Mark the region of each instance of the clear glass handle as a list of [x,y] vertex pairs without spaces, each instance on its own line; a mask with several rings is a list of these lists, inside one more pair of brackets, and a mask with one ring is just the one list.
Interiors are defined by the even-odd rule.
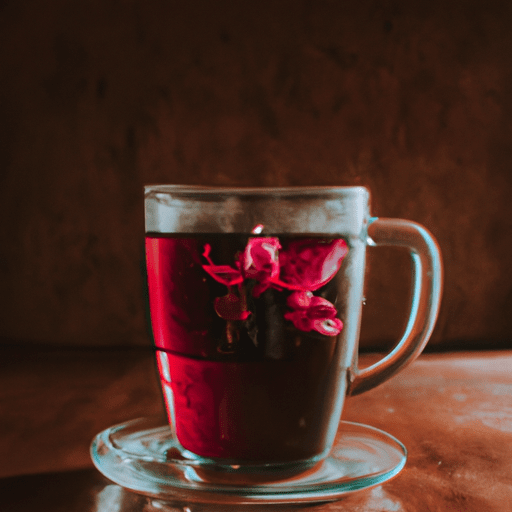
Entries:
[[395,219],[377,218],[368,227],[369,245],[382,246],[399,246],[407,248],[410,252],[413,261],[412,276],[412,294],[411,309],[408,322],[402,338],[390,353],[372,366],[360,370],[356,369],[350,379],[348,394],[355,395],[370,389],[385,381],[414,360],[422,351],[428,341],[433,330],[439,309],[442,291],[442,262],[439,247],[432,235],[423,226],[410,221]]

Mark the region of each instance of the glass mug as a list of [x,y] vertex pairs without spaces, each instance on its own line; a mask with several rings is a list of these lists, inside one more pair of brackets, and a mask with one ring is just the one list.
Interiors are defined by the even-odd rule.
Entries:
[[[362,187],[219,188],[190,186],[158,185],[145,187],[146,251],[150,315],[164,400],[171,428],[187,456],[217,467],[284,468],[307,468],[326,457],[333,445],[346,397],[371,389],[391,377],[420,354],[432,333],[440,303],[442,283],[442,265],[438,245],[426,229],[411,221],[370,217],[368,190]],[[404,247],[409,250],[413,260],[412,298],[409,318],[403,337],[388,355],[369,368],[359,369],[357,363],[367,245]]]

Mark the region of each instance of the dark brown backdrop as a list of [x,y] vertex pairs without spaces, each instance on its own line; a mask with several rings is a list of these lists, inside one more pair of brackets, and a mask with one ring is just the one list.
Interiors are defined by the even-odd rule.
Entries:
[[[469,346],[507,344],[512,338],[511,209],[512,105],[512,9],[509,1],[402,1],[263,0],[258,2],[214,1],[21,0],[0,2],[0,281],[1,285],[0,336],[3,341],[84,345],[148,345],[142,286],[143,184],[159,182],[228,185],[366,185],[373,191],[374,214],[407,218],[423,223],[439,239],[446,265],[446,286],[441,315],[432,340],[433,347],[462,340]],[[373,250],[371,257],[362,339],[365,346],[387,343],[397,337],[402,325],[409,277],[407,261],[398,250]]]

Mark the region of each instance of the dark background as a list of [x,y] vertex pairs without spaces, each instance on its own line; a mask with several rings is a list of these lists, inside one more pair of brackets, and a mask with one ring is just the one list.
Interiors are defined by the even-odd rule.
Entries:
[[[143,184],[156,183],[277,186],[294,185],[364,185],[372,189],[373,215],[408,218],[423,224],[437,237],[444,255],[446,278],[441,314],[430,345],[433,349],[512,346],[511,196],[512,116],[512,8],[509,1],[364,1],[304,0],[220,1],[6,0],[0,2],[0,333],[2,344],[150,347],[143,294]],[[362,342],[363,348],[385,347],[399,336],[405,315],[409,274],[407,259],[399,250],[371,249]]]

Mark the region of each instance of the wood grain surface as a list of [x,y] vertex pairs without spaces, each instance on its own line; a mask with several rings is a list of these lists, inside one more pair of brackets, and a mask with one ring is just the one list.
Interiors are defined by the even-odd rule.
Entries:
[[[178,510],[183,511],[247,510],[243,507],[225,508],[187,503],[164,505],[126,491],[104,479],[92,466],[88,451],[92,436],[111,425],[140,416],[159,414],[163,411],[152,354],[144,351],[69,351],[17,354],[3,352],[0,377],[0,409],[0,510],[8,512],[51,511],[90,512]],[[347,400],[343,419],[375,426],[393,435],[405,444],[409,454],[405,469],[396,477],[383,485],[333,503],[308,506],[307,511],[415,512],[455,511],[460,512],[496,512],[512,509],[512,352],[498,351],[424,355],[396,377],[372,391]],[[377,359],[378,355],[364,355],[360,364],[366,365]],[[303,510],[305,507],[284,507],[275,510]]]

